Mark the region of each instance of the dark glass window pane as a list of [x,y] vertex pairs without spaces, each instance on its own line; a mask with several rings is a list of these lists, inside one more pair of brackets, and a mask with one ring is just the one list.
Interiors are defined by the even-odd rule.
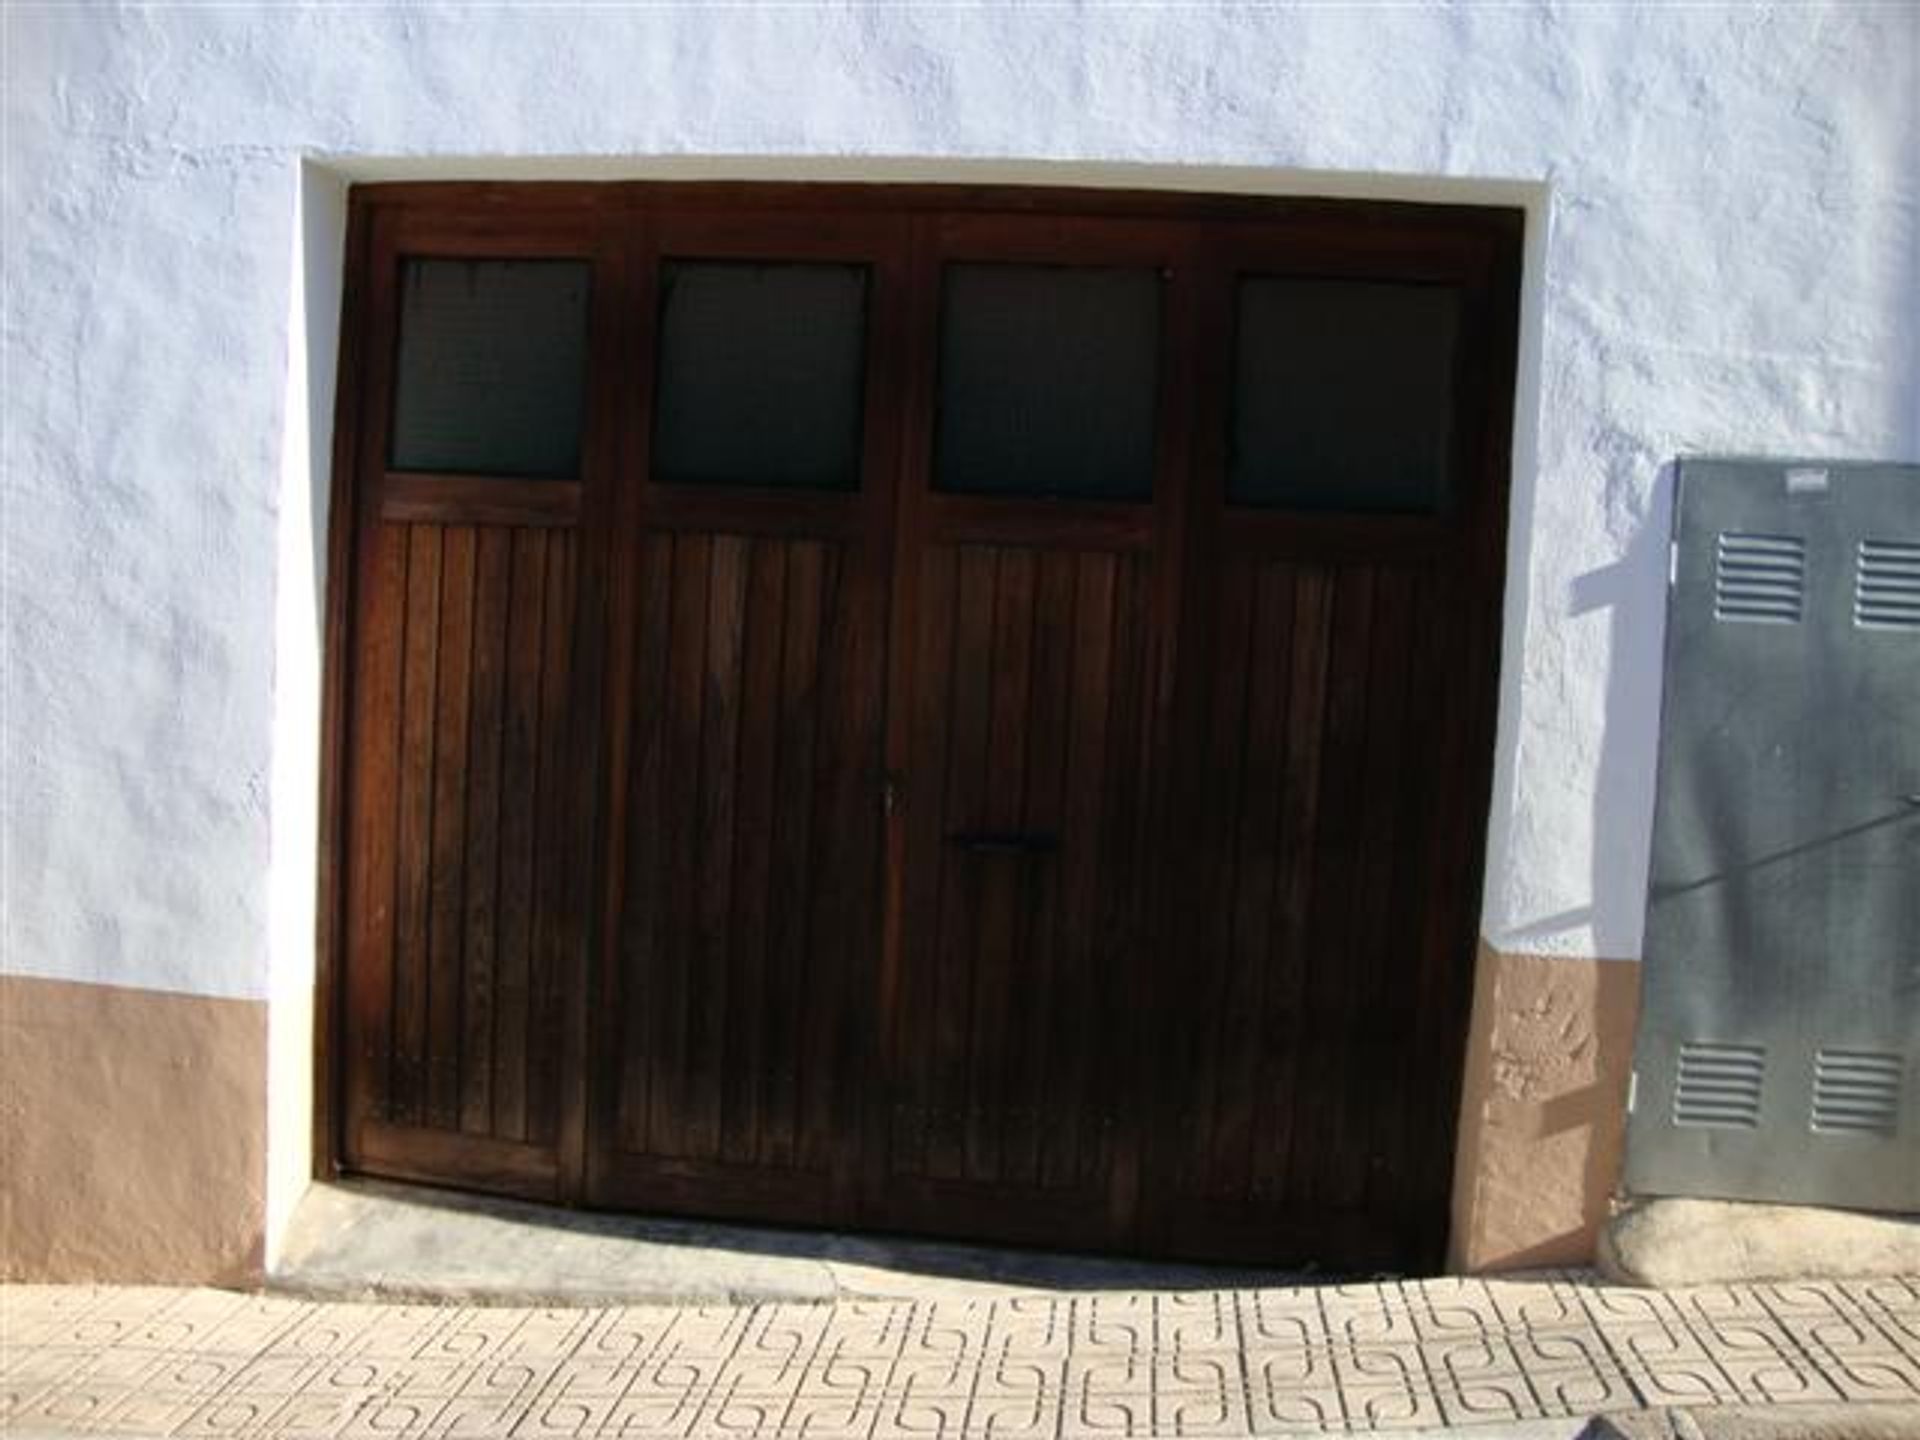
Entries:
[[397,372],[390,456],[394,469],[531,477],[573,477],[579,470],[590,267],[583,261],[411,259],[402,268]]
[[1436,511],[1447,502],[1455,342],[1459,321],[1457,292],[1450,287],[1424,284],[1248,277],[1239,283],[1228,500],[1239,505],[1368,511]]
[[721,262],[682,260],[662,264],[652,467],[656,480],[669,483],[856,489],[860,481],[868,268],[850,264]]
[[1150,496],[1154,469],[1161,286],[1154,270],[955,263],[943,276],[935,484],[939,490],[982,494],[1128,500]]

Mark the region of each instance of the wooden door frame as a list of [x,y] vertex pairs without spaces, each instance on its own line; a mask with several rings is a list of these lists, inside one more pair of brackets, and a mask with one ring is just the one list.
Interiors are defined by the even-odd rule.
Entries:
[[[1323,231],[1341,244],[1392,248],[1395,233],[1449,231],[1478,237],[1493,265],[1490,372],[1479,378],[1483,510],[1475,519],[1475,571],[1483,608],[1473,663],[1488,676],[1475,717],[1473,804],[1454,825],[1474,861],[1467,884],[1477,883],[1484,865],[1495,740],[1504,566],[1508,526],[1523,213],[1512,207],[997,185],[638,182],[408,182],[353,186],[349,193],[329,503],[323,655],[314,1046],[313,1174],[326,1179],[341,1173],[345,1045],[347,780],[358,539],[367,500],[360,471],[385,401],[371,393],[382,366],[368,364],[375,343],[369,287],[375,217],[398,211],[457,218],[482,249],[489,229],[569,216],[618,236],[608,257],[621,304],[637,304],[639,232],[653,217],[692,213],[739,218],[747,227],[776,215],[890,215],[911,223],[935,216],[1093,217],[1218,227],[1302,226]],[[576,719],[589,746],[580,786],[597,799],[611,782],[612,759],[605,753],[615,679],[613,602],[621,537],[638,524],[643,443],[632,438],[640,425],[618,405],[620,380],[652,365],[634,352],[637,329],[629,317],[616,325],[615,363],[587,380],[604,391],[614,447],[604,505],[582,508],[581,594],[599,596],[580,613],[574,644],[598,690]],[[560,1136],[562,1200],[581,1194],[592,1052],[592,1000],[604,978],[611,879],[607,813],[591,804],[585,885],[606,888],[583,906],[578,960],[583,969],[567,1018],[580,1074],[566,1092]],[[1451,1026],[1442,1103],[1456,1106],[1466,1043],[1464,1014],[1471,995],[1473,934],[1458,941],[1460,972],[1445,998],[1462,1022]],[[1171,710],[1177,634],[1151,660],[1156,699],[1150,744],[1164,743],[1179,725]],[[1167,572],[1208,562],[1182,517]],[[927,358],[907,348],[905,390],[930,383]],[[1152,928],[1165,923],[1161,887],[1155,888]],[[1189,404],[1187,451],[1202,442]],[[1168,796],[1148,795],[1146,813],[1161,813]],[[912,425],[898,425],[903,468]],[[1198,345],[1197,320],[1189,313],[1186,340]],[[882,915],[895,915],[894,897],[882,892]],[[893,860],[893,826],[882,849]],[[1181,590],[1168,597],[1177,615]]]

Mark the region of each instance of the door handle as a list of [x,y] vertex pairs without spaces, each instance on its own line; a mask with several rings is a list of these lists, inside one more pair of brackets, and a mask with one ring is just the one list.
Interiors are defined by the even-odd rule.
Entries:
[[962,831],[946,834],[946,843],[969,853],[994,854],[1037,855],[1051,853],[1059,849],[1059,838],[1055,833],[1028,831]]

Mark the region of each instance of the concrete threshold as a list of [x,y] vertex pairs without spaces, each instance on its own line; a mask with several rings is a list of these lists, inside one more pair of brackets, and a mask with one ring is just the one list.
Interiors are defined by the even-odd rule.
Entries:
[[542,1306],[678,1304],[691,1305],[887,1300],[1088,1291],[1161,1291],[1286,1286],[1344,1278],[1293,1271],[1171,1264],[881,1237],[584,1212],[385,1182],[356,1180],[312,1185],[299,1204],[268,1289],[314,1299],[456,1302],[485,1305]]

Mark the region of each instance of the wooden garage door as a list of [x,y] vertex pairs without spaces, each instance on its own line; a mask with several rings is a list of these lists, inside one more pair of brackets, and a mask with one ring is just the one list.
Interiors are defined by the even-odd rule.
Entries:
[[1171,1254],[1343,1264],[1431,1263],[1442,1239],[1490,748],[1517,229],[1508,213],[997,193],[614,187],[380,187],[356,193],[337,554],[351,561],[334,644],[338,996],[331,1144],[343,1167],[610,1206]]
[[628,401],[642,417],[614,566],[609,926],[601,947],[587,1197],[595,1203],[767,1219],[852,1223],[877,982],[885,634],[899,402],[894,378],[903,223],[886,217],[763,217],[748,225],[724,215],[677,213],[647,227],[637,253],[635,311],[646,319]]
[[1180,227],[1146,221],[957,215],[921,226],[910,348],[928,361],[909,406],[915,424],[900,482],[889,757],[899,790],[891,868],[895,886],[885,1002],[884,1108],[872,1131],[873,1212],[902,1228],[1063,1245],[1138,1244],[1135,1212],[1144,1134],[1139,1057],[1152,1028],[1139,1003],[1144,961],[1142,888],[1157,655],[1164,649],[1174,497],[1176,325],[1169,323],[1171,267],[1185,239]]
[[357,210],[350,294],[357,288],[365,326],[348,347],[342,454],[352,454],[350,640],[329,646],[329,663],[348,672],[334,776],[343,815],[334,869],[343,893],[335,1071],[340,1088],[339,1161],[350,1169],[559,1198],[569,1125],[578,1134],[580,1048],[569,1032],[583,984],[582,919],[592,906],[591,839],[596,547],[582,536],[600,526],[613,466],[602,388],[616,370],[611,323],[620,266],[590,217],[493,218],[483,227],[427,209]]

